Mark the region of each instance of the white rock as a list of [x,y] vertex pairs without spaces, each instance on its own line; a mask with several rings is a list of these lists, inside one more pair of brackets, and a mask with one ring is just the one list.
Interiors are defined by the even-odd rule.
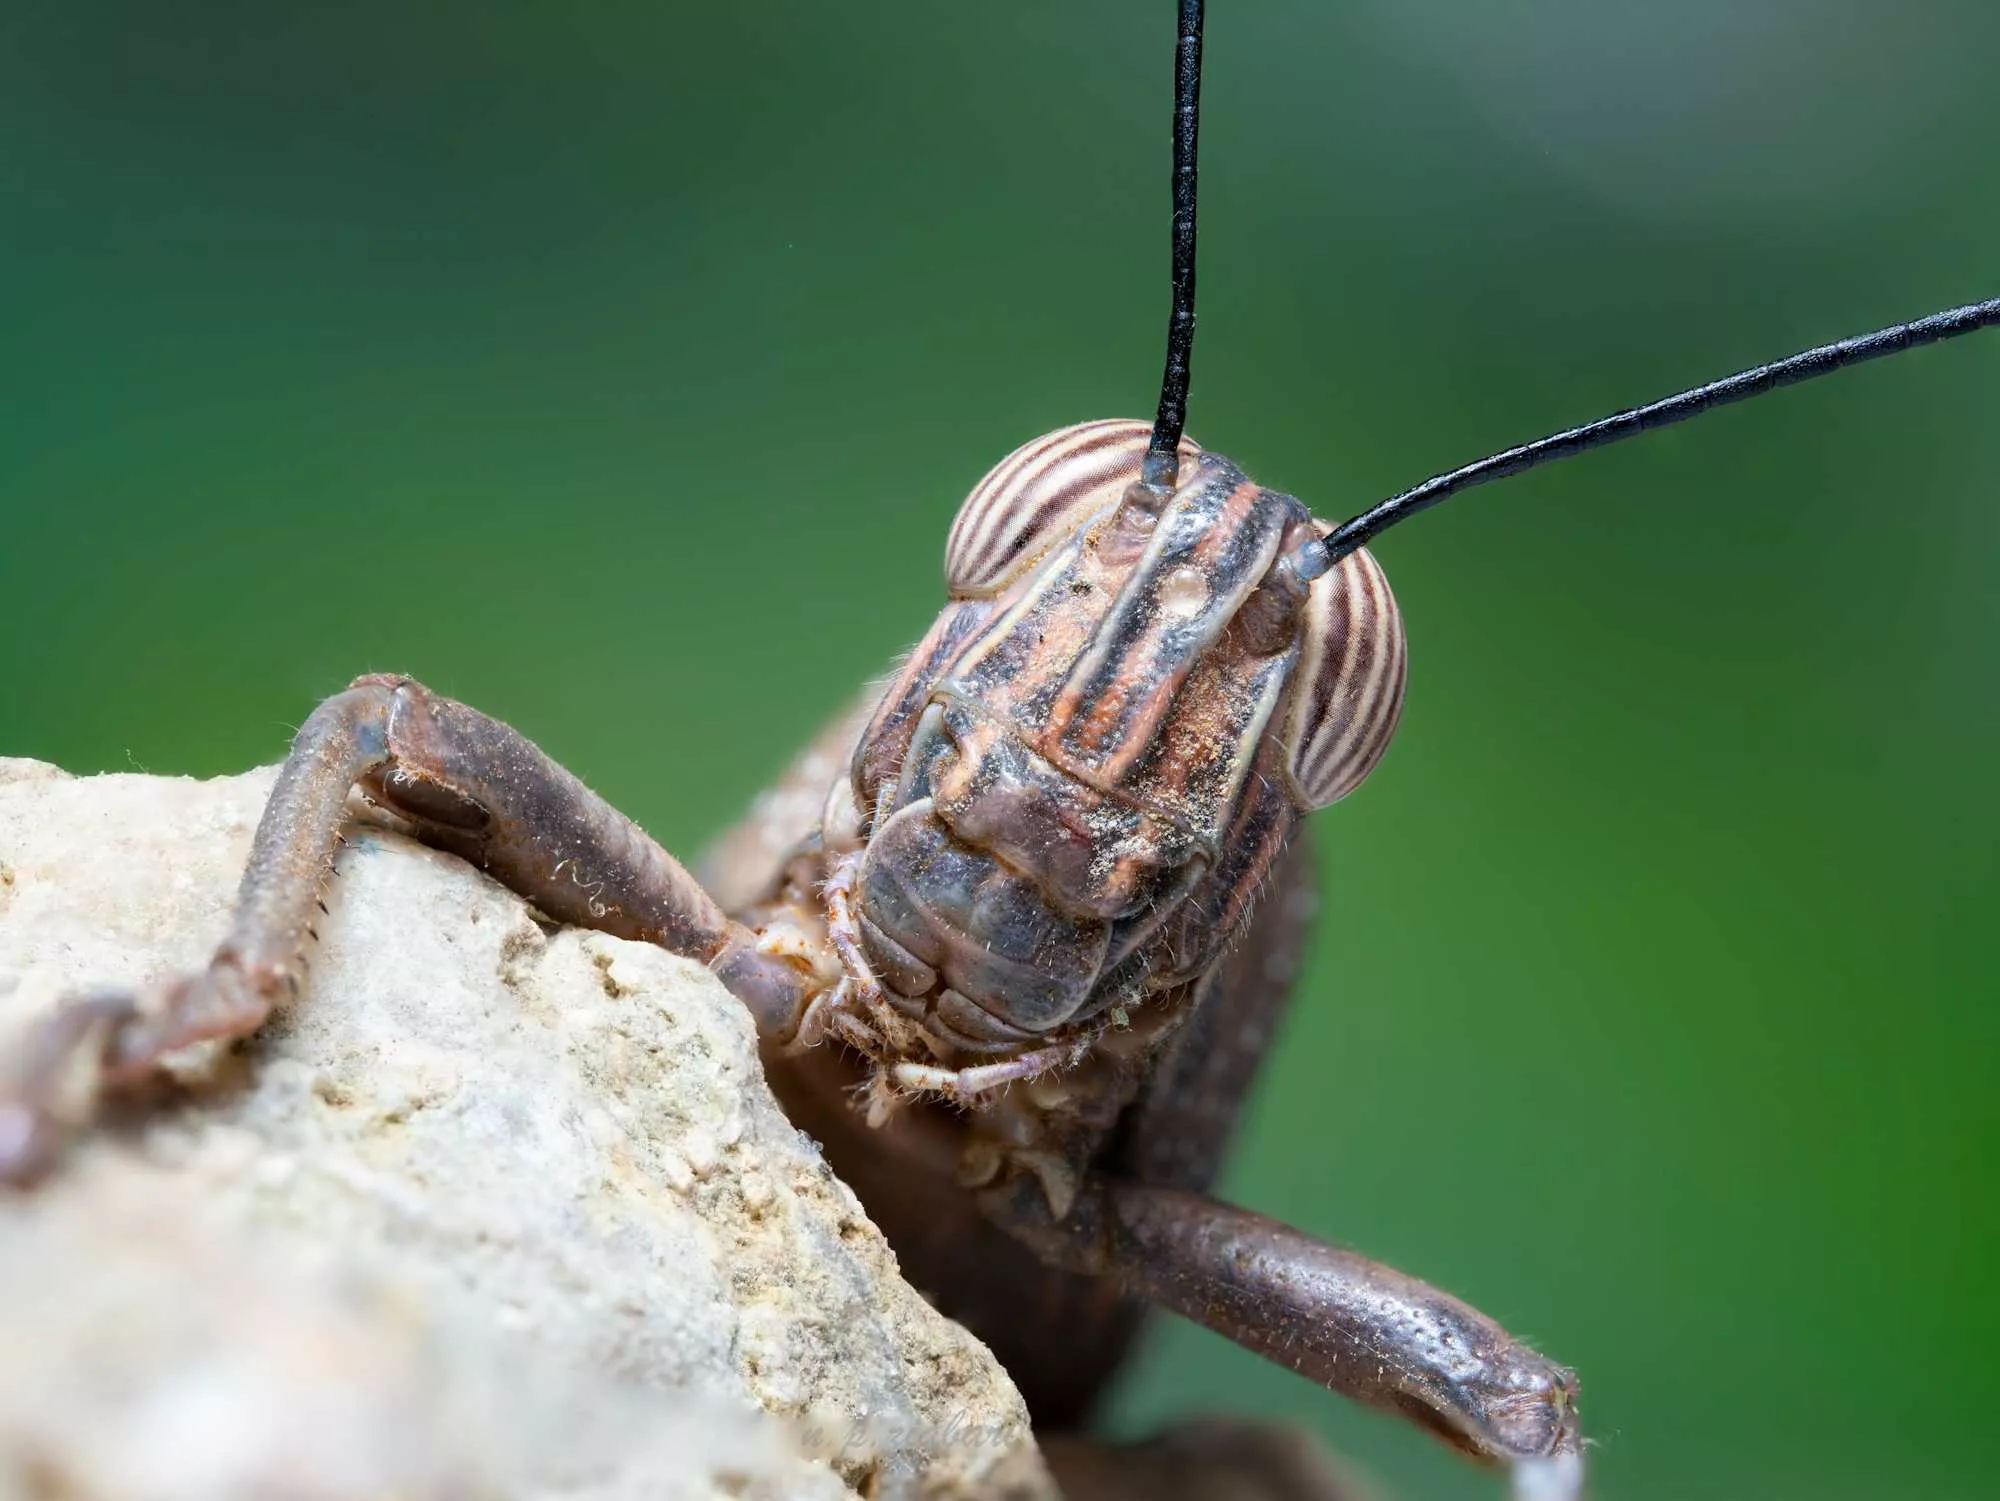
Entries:
[[[901,1281],[886,1243],[766,1090],[746,1015],[702,968],[645,946],[538,924],[521,902],[459,861],[364,827],[341,857],[305,998],[238,1052],[182,1070],[184,1090],[85,1140],[39,1188],[0,1202],[0,1494],[80,1501],[214,1501],[380,1497],[1051,1496],[1019,1395],[983,1347]],[[39,763],[0,760],[0,1036],[78,985],[135,982],[202,963],[221,932],[272,771],[206,782],[126,775],[73,779]]]

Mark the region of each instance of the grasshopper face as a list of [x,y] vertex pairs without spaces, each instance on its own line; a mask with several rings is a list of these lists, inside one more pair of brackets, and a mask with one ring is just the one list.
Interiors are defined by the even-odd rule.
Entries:
[[1148,437],[1144,423],[1100,422],[1064,430],[1018,449],[973,490],[954,525],[945,563],[952,600],[888,694],[855,753],[852,791],[866,814],[856,892],[862,943],[884,984],[945,1052],[1003,1053],[1086,1031],[1111,1008],[1198,975],[1214,960],[1297,814],[1346,794],[1378,760],[1396,723],[1403,683],[1402,631],[1392,597],[1365,554],[1307,587],[1286,560],[1319,531],[1299,500],[1256,485],[1229,461],[1183,444],[1183,482],[1162,507],[1132,488]]

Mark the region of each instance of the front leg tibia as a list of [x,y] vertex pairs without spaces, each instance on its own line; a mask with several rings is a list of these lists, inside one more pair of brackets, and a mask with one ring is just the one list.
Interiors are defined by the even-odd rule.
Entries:
[[718,957],[730,937],[730,921],[687,871],[639,827],[510,726],[405,678],[375,675],[358,680],[352,691],[384,695],[386,754],[359,779],[366,797],[410,822],[423,841],[460,855],[528,899],[552,919],[658,945],[706,963]]
[[798,967],[761,951],[755,935],[729,919],[684,869],[640,829],[511,728],[405,678],[368,676],[319,706],[299,730],[258,825],[229,930],[205,969],[137,992],[103,992],[70,999],[31,1034],[0,1090],[0,1181],[22,1180],[46,1164],[68,1125],[87,1114],[99,1091],[146,1078],[166,1055],[196,1042],[240,1038],[256,1030],[277,1004],[301,990],[351,791],[356,787],[409,823],[416,836],[465,857],[556,919],[655,944],[709,965],[752,1012],[760,1031],[783,1038],[796,1023],[809,981]]
[[360,678],[350,691],[387,694],[386,755],[359,779],[365,796],[410,822],[418,838],[465,858],[558,921],[652,944],[707,964],[751,1012],[761,1034],[787,1039],[804,1007],[809,981],[794,964],[761,951],[753,934],[729,918],[687,870],[642,829],[509,725],[401,677],[379,675]]
[[1582,1482],[1574,1374],[1521,1344],[1487,1316],[1423,1283],[1264,1217],[1190,1192],[1096,1176],[1084,1183],[1067,1215],[1058,1221],[1035,1182],[1021,1178],[988,1191],[982,1201],[989,1215],[1053,1265],[1112,1279],[1122,1290],[1171,1309],[1346,1396],[1408,1416],[1475,1458],[1513,1467],[1524,1495],[1571,1497]]

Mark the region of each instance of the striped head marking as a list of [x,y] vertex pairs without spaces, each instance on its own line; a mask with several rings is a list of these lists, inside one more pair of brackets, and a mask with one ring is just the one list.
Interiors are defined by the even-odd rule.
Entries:
[[1307,586],[1285,560],[1323,530],[1292,497],[1256,485],[1230,462],[1182,441],[1183,483],[1154,514],[1126,501],[1148,441],[1144,422],[1100,421],[1060,430],[1017,449],[974,488],[953,525],[946,551],[946,578],[954,599],[990,601],[987,622],[957,652],[938,685],[945,695],[999,719],[1023,746],[1099,792],[1156,811],[1204,844],[1217,838],[1267,733],[1279,737],[1295,803],[1323,807],[1352,791],[1378,761],[1395,727],[1402,699],[1405,655],[1400,618],[1382,571],[1361,551]]

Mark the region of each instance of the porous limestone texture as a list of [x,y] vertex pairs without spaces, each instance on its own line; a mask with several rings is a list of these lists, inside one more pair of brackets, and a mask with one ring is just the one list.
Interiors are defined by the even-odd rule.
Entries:
[[[341,854],[305,996],[241,1049],[201,1049],[169,1091],[82,1140],[36,1189],[0,1197],[0,1496],[74,1501],[316,1501],[327,1498],[993,1497],[1052,1497],[1020,1397],[985,1348],[902,1282],[887,1243],[766,1090],[747,1017],[704,969],[646,946],[542,924],[522,902],[461,862],[360,823]],[[272,770],[206,782],[133,775],[73,778],[40,763],[0,760],[0,1039],[75,986],[138,982],[201,963],[221,934]]]

